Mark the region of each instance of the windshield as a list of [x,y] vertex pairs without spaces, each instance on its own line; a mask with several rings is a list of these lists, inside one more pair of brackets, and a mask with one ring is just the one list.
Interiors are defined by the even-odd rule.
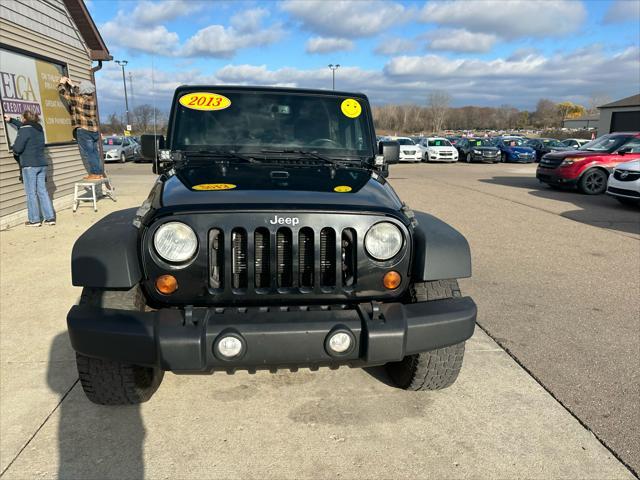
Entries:
[[444,139],[433,139],[428,141],[428,146],[439,146],[437,147],[446,146],[452,146],[450,142],[448,140]]
[[543,140],[542,140],[544,145],[550,147],[564,147],[566,146],[559,141],[554,139],[545,139]]
[[511,147],[520,146],[526,146],[524,140],[520,138],[506,138],[502,140],[505,146]]
[[119,137],[108,137],[103,139],[103,145],[107,146],[116,145],[122,145],[123,138]]
[[397,142],[401,145],[415,145],[414,141],[410,139],[404,139],[402,138],[397,140]]
[[493,146],[492,142],[488,139],[469,139],[469,145],[472,147],[478,147]]
[[[175,107],[171,149],[189,151],[235,151],[244,153],[283,150],[314,151],[325,155],[344,156],[374,156],[373,143],[370,132],[368,105],[360,100],[329,95],[298,94],[289,92],[225,91],[221,94],[195,92],[183,94]],[[213,107],[207,109],[207,103],[213,103]],[[221,97],[223,106],[219,107]]]
[[614,151],[625,143],[631,138],[633,137],[617,135],[616,136],[608,135],[604,135],[582,146],[581,150],[594,151],[598,151],[610,153]]

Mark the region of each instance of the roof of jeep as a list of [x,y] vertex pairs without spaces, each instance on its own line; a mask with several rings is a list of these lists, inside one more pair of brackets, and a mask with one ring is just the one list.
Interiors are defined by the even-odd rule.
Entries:
[[326,95],[344,97],[353,97],[368,98],[364,93],[340,91],[321,89],[314,89],[283,87],[259,86],[233,85],[182,85],[176,88],[176,94],[183,91],[210,90],[224,91],[224,90],[247,91],[276,92],[283,92],[318,95]]

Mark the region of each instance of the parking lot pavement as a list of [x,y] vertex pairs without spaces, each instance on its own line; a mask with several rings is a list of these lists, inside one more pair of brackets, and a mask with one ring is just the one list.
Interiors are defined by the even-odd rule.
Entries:
[[473,278],[461,285],[479,304],[479,323],[569,409],[636,471],[640,471],[640,374],[639,365],[640,342],[640,210],[620,205],[615,199],[604,196],[589,197],[572,191],[554,191],[536,181],[534,165],[500,164],[476,164],[401,166],[392,167],[391,182],[413,209],[429,211],[458,228],[469,239],[473,257]]
[[[154,399],[140,407],[102,408],[89,403],[78,385],[72,353],[64,329],[66,311],[78,298],[80,290],[70,286],[69,258],[73,240],[94,221],[110,211],[140,203],[153,180],[148,165],[129,164],[110,168],[119,196],[118,204],[101,200],[97,215],[90,208],[60,213],[58,227],[27,230],[19,227],[1,233],[0,310],[0,467],[4,478],[221,478],[359,477],[406,478],[426,477],[633,478],[632,474],[586,429],[480,329],[469,343],[461,378],[451,389],[432,393],[408,393],[392,388],[379,369],[245,375],[179,376],[168,374]],[[628,272],[637,261],[627,242],[638,242],[623,232],[589,226],[508,200],[477,191],[485,188],[471,179],[472,189],[452,185],[465,167],[469,176],[480,166],[400,166],[393,167],[393,184],[414,208],[427,210],[448,220],[470,238],[475,260],[474,278],[461,284],[479,303],[481,325],[502,331],[507,348],[522,347],[530,369],[559,392],[580,395],[588,413],[597,410],[592,404],[594,389],[575,390],[572,380],[586,373],[578,358],[592,369],[582,382],[601,381],[600,371],[594,373],[594,362],[609,374],[619,368],[618,379],[633,382],[634,355],[621,365],[621,357],[633,349],[638,327],[631,322],[624,333],[622,307],[610,311],[620,319],[606,319],[612,335],[605,335],[596,350],[573,330],[578,321],[597,336],[606,328],[598,323],[608,310],[584,315],[595,300],[586,297],[585,285],[596,285],[594,278],[581,281],[569,265],[575,259],[569,247],[591,237],[614,244],[630,261],[622,266],[601,242],[592,251],[605,253],[605,258],[597,256],[585,276],[605,265],[618,275],[602,274],[612,290],[636,287]],[[560,264],[545,272],[535,247],[549,234]],[[617,408],[633,416],[626,397],[606,382],[607,395],[618,395]],[[557,364],[542,364],[537,354],[545,349]],[[569,283],[573,290],[539,298]],[[605,308],[614,308],[620,299],[615,295]],[[613,354],[614,337],[625,333]],[[624,424],[632,441],[633,423]],[[602,403],[600,415],[610,406]],[[546,317],[551,308],[559,313]],[[627,303],[634,309],[637,298]]]

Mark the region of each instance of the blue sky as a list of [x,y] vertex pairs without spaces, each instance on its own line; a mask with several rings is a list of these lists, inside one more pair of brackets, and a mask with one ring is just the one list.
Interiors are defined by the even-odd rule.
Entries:
[[[91,0],[86,3],[114,58],[128,60],[127,71],[133,75],[133,104],[156,102],[160,108],[167,109],[173,91],[179,84],[244,84],[331,88],[331,73],[326,64],[342,64],[336,75],[337,89],[364,91],[374,104],[399,103],[424,104],[430,91],[445,90],[451,95],[453,105],[510,105],[533,110],[538,99],[570,100],[587,105],[593,97],[616,99],[640,92],[640,0],[573,1],[479,0],[402,2],[392,1],[285,0],[268,2],[242,1],[231,2],[188,0],[164,1],[113,1]],[[105,113],[122,111],[123,91],[119,67],[110,61],[98,75],[98,88]]]

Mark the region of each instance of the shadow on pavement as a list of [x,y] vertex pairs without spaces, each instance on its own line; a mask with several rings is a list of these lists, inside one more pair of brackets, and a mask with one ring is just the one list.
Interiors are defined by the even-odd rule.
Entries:
[[562,202],[569,202],[579,208],[578,210],[569,210],[558,214],[568,219],[589,225],[621,232],[640,235],[640,208],[621,204],[615,199],[606,195],[585,195],[575,190],[569,189],[554,189],[539,182],[534,178],[523,176],[502,176],[489,179],[479,179],[483,183],[506,186],[533,190],[527,193],[535,197]]
[[68,364],[52,360],[60,357],[61,353],[70,350],[67,332],[56,335],[51,346],[49,367],[47,375],[49,387],[60,395],[63,400],[59,407],[58,444],[59,465],[57,478],[64,479],[76,478],[81,479],[144,479],[143,443],[145,436],[145,430],[138,405],[122,407],[109,407],[92,404],[83,394],[80,383],[76,382],[69,392],[68,385],[62,385],[59,379],[65,377],[56,370],[60,368],[68,368]]

